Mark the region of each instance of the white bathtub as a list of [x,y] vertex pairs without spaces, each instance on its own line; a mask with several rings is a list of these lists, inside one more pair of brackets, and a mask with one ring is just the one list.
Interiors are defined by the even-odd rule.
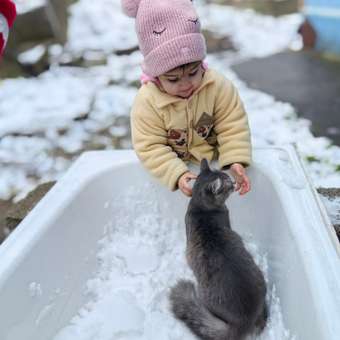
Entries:
[[[142,168],[132,151],[87,152],[78,159],[66,174],[51,190],[3,244],[0,249],[0,340],[51,340],[57,332],[66,325],[87,299],[83,294],[84,285],[97,268],[96,253],[99,239],[103,237],[103,226],[112,216],[112,212],[104,208],[106,202],[112,197],[112,193],[120,194],[131,184],[137,185],[153,180]],[[301,340],[338,340],[340,332],[340,276],[339,245],[324,208],[308,179],[293,147],[284,148],[256,149],[254,153],[254,164],[249,171],[253,189],[244,199],[234,194],[229,203],[233,225],[240,231],[250,233],[261,251],[268,254],[269,280],[276,285],[277,293],[280,298],[284,322],[288,329]],[[166,188],[158,186],[159,193],[184,216],[187,200],[182,194],[168,192]]]

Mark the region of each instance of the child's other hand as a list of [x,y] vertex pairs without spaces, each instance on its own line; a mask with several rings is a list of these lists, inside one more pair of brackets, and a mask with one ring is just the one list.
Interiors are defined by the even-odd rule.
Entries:
[[251,186],[250,185],[250,181],[246,174],[245,170],[242,164],[236,163],[235,163],[231,165],[230,170],[230,171],[236,182],[235,192],[236,191],[238,191],[240,195],[243,195],[250,191]]
[[178,181],[178,186],[182,193],[189,197],[193,196],[192,195],[192,189],[189,185],[189,182],[192,180],[197,178],[197,175],[189,171],[188,171],[181,176]]

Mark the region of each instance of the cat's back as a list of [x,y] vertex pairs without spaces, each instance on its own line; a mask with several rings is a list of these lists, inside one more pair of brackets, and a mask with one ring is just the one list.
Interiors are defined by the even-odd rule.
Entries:
[[[235,232],[229,228],[219,226],[210,224],[209,228],[196,228],[187,244],[187,261],[197,279],[199,294],[208,307],[218,315],[228,315],[228,318],[241,318],[246,315],[257,315],[262,305],[266,292],[266,284],[262,273],[245,247],[241,237]],[[237,296],[237,302],[234,300]]]
[[234,294],[238,296],[243,296],[248,301],[252,300],[252,296],[256,296],[259,291],[263,292],[265,289],[265,282],[262,273],[254,261],[252,256],[246,248],[242,239],[239,234],[230,228],[229,215],[227,209],[223,211],[216,211],[209,213],[205,212],[191,211],[189,208],[186,216],[187,236],[187,258],[188,262],[199,282],[203,286],[209,287],[223,283]]

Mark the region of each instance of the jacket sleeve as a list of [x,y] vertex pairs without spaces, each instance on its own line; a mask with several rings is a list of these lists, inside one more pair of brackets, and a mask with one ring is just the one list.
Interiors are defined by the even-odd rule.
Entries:
[[241,100],[237,91],[233,84],[224,77],[218,85],[214,116],[214,128],[217,135],[218,150],[219,156],[218,160],[220,168],[236,163],[242,163],[245,167],[251,164],[251,143],[249,126],[247,116]]
[[148,100],[142,96],[137,95],[131,113],[131,120],[132,140],[135,151],[145,168],[148,170],[164,184],[169,187],[173,191],[177,189],[177,183],[180,176],[184,173],[188,171],[186,164],[182,161],[167,143],[167,132],[165,128],[163,120],[156,111]]

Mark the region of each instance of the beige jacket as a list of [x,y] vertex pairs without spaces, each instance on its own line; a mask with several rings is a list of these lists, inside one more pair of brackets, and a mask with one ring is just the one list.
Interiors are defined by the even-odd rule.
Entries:
[[149,82],[141,87],[134,102],[131,115],[132,139],[135,151],[145,167],[164,184],[172,190],[176,190],[179,177],[188,170],[186,162],[191,161],[197,164],[203,158],[210,160],[217,159],[221,167],[237,162],[247,165],[251,164],[251,153],[250,134],[247,117],[237,91],[231,82],[215,71],[210,69],[205,72],[202,83],[189,99],[184,99],[164,93],[154,83]]

